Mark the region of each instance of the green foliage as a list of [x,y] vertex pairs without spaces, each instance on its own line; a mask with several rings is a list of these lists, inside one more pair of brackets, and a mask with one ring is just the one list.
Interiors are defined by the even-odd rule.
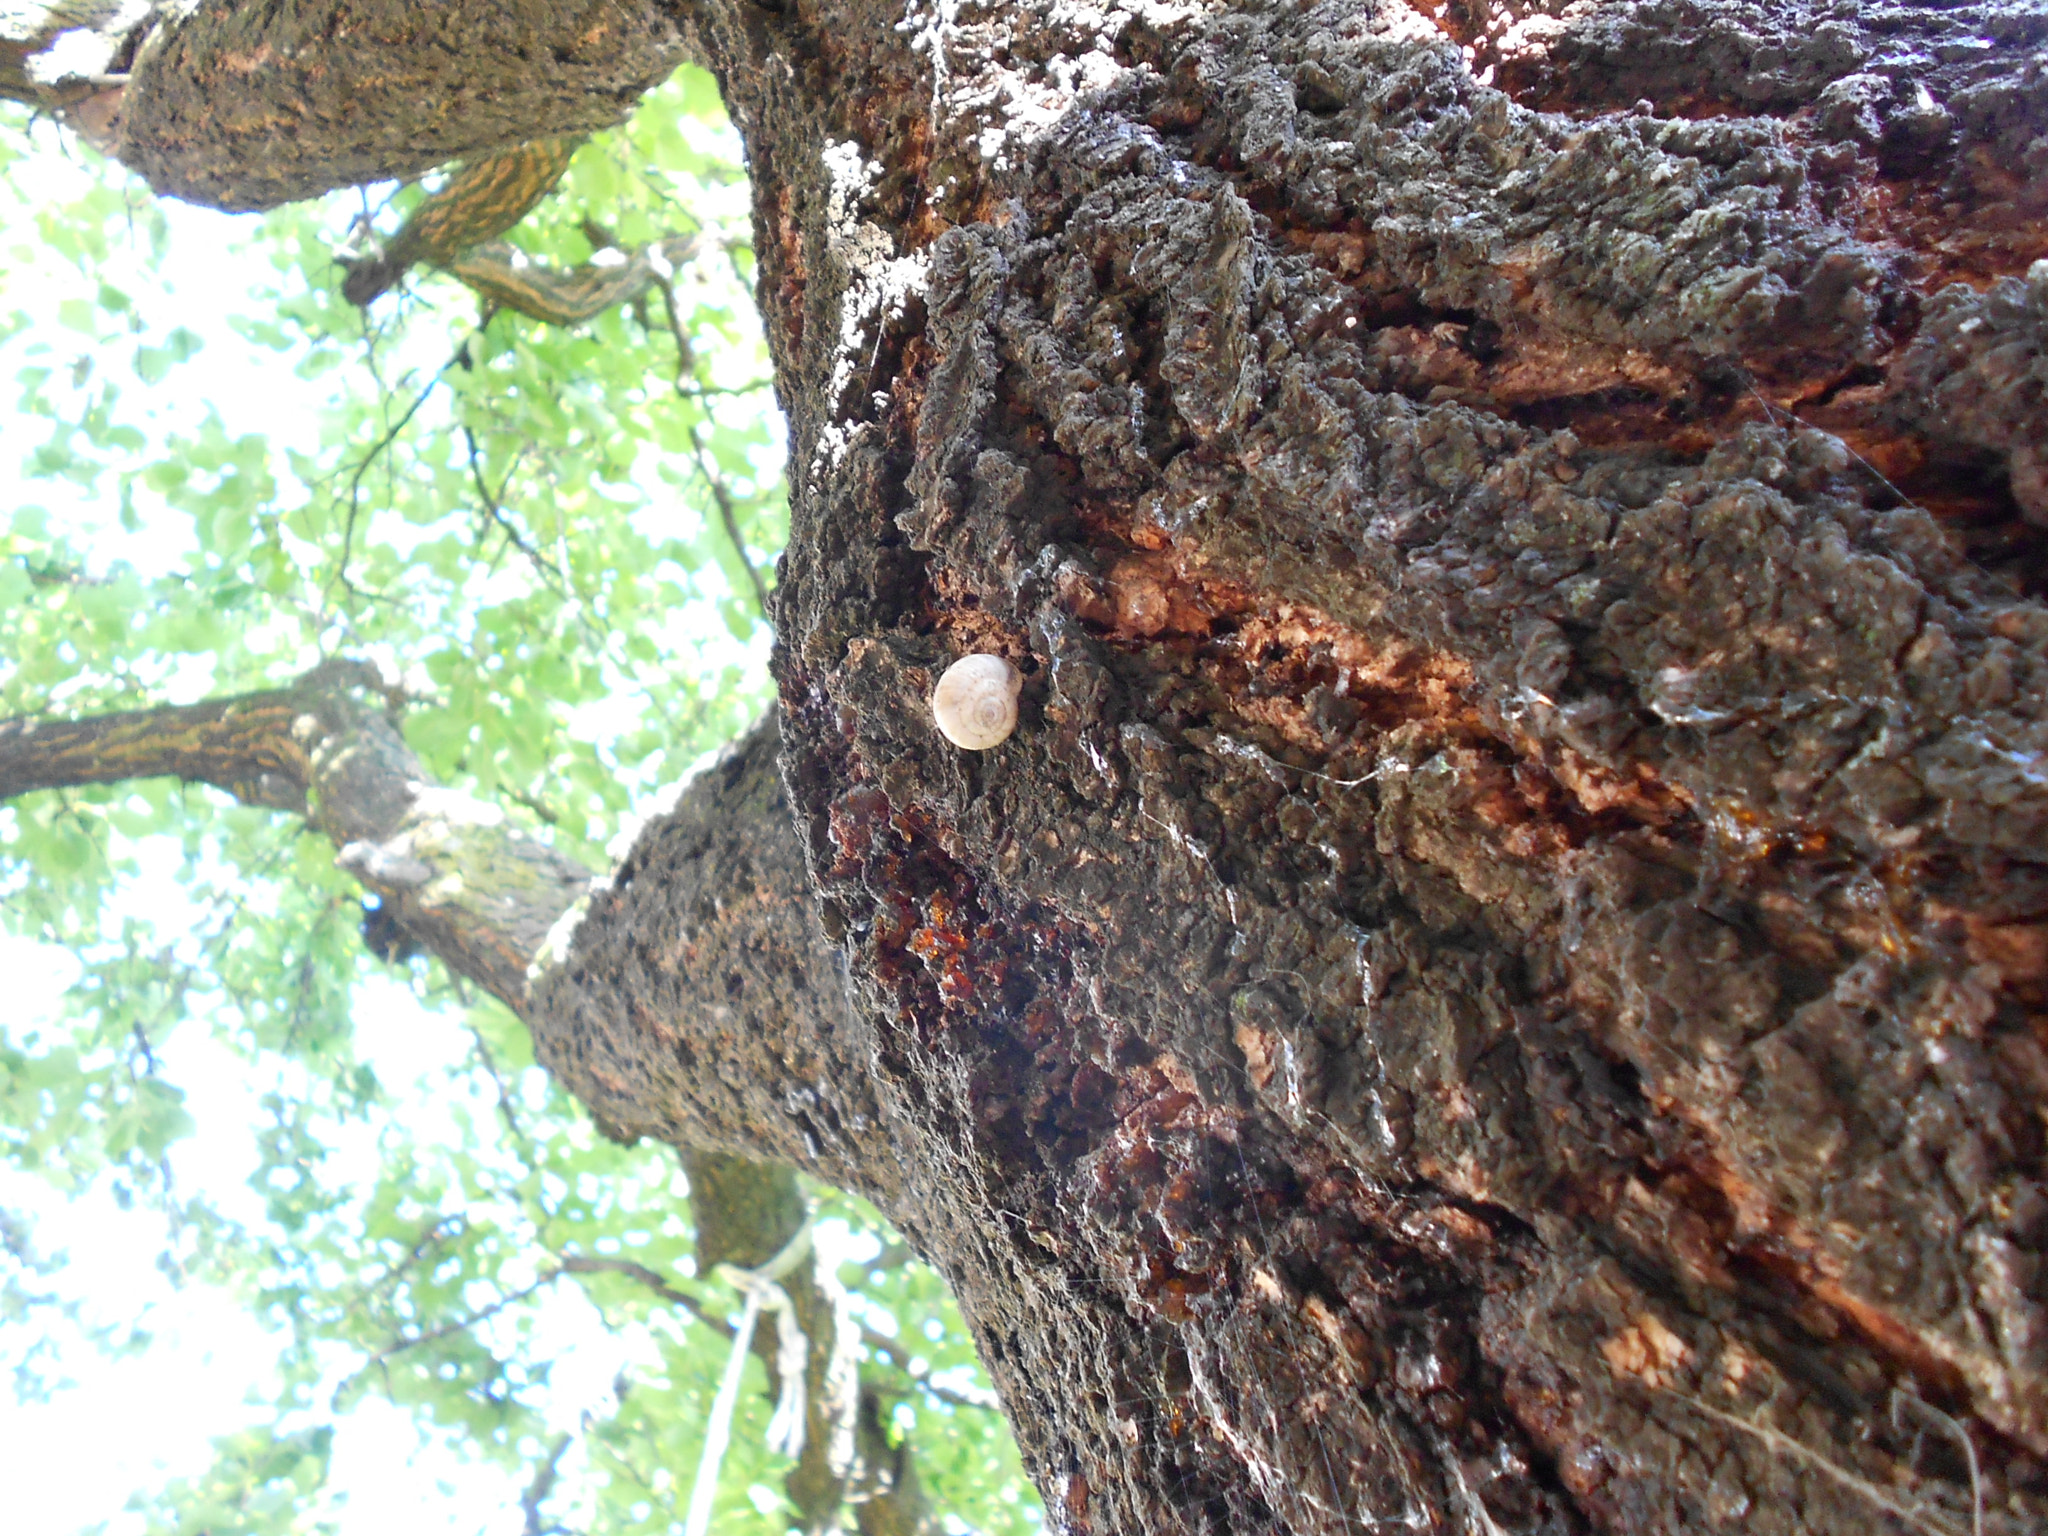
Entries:
[[178,1480],[160,1503],[147,1509],[143,1529],[150,1536],[327,1536],[339,1530],[332,1516],[308,1511],[325,1484],[330,1467],[333,1431],[325,1426],[288,1433],[264,1426],[224,1436],[217,1442],[218,1460],[199,1477]]
[[[244,220],[170,207],[0,103],[0,378],[12,384],[0,459],[0,718],[138,707],[278,684],[337,653],[376,660],[409,694],[408,739],[440,779],[488,797],[592,866],[632,803],[742,727],[766,703],[766,629],[748,568],[767,580],[787,527],[767,360],[752,310],[744,174],[710,79],[686,70],[624,127],[581,150],[560,187],[512,236],[537,262],[579,263],[595,246],[702,230],[704,255],[646,302],[567,330],[487,312],[453,279],[421,271],[366,319],[341,299],[334,253],[367,226],[389,234],[423,191],[334,198]],[[211,1468],[137,1497],[121,1531],[291,1533],[347,1529],[335,1447],[367,1404],[409,1414],[419,1444],[497,1474],[510,1502],[547,1484],[545,1518],[593,1534],[675,1530],[727,1343],[629,1272],[564,1273],[568,1257],[619,1257],[670,1279],[722,1319],[738,1298],[693,1271],[684,1184],[671,1154],[606,1143],[535,1065],[519,1024],[423,960],[392,973],[363,951],[358,897],[318,839],[214,792],[159,781],[26,797],[0,807],[0,886],[6,932],[69,958],[72,979],[55,1014],[0,1014],[0,1163],[74,1196],[100,1189],[165,1217],[163,1268],[241,1296],[278,1342],[269,1398],[219,1439]],[[1026,1532],[1041,1519],[944,1288],[861,1206],[824,1193],[825,1230],[871,1333],[902,1341],[871,1361],[949,1529]],[[62,1389],[41,1333],[56,1318],[105,1351],[146,1347],[145,1329],[92,1322],[24,1222],[0,1210],[0,1352],[20,1400]],[[719,1488],[720,1532],[783,1531],[782,1464],[762,1443],[771,1405],[756,1363]],[[197,1113],[197,1090],[224,1073],[253,1108],[256,1130],[232,1176]],[[609,1385],[564,1386],[603,1354]]]

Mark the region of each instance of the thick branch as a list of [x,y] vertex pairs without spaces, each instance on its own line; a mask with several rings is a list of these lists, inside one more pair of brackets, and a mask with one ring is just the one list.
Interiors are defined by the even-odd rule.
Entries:
[[[139,39],[119,101],[102,104],[93,115],[98,138],[160,192],[223,208],[265,208],[337,187],[412,176],[442,164],[560,135],[580,135],[615,125],[683,59],[678,27],[665,6],[622,0],[577,0],[557,6],[474,0],[424,6],[401,0],[333,0],[285,7],[205,0],[197,5],[161,7]],[[88,79],[37,83],[19,56],[48,42],[47,32],[0,44],[0,91],[56,105],[94,90]]]
[[167,776],[218,787],[246,802],[278,810],[304,811],[310,771],[306,743],[293,733],[293,723],[304,710],[305,697],[295,690],[279,690],[184,706],[145,709],[71,720],[28,717],[0,721],[0,801],[38,790],[109,784],[132,779]]
[[379,897],[386,915],[421,945],[524,1015],[527,968],[550,926],[587,885],[590,874],[506,821],[495,808],[433,786],[396,727],[371,668],[330,662],[292,686],[194,705],[134,711],[70,721],[23,719],[0,722],[0,796],[158,776],[214,785],[253,805],[299,813],[336,845],[338,862]]
[[650,290],[665,284],[677,269],[698,257],[705,243],[697,236],[670,236],[621,254],[616,261],[595,260],[564,269],[540,266],[509,245],[498,241],[470,247],[444,265],[448,272],[489,302],[547,323],[566,326],[582,323],[617,305],[632,303]]
[[[456,971],[481,983],[529,1021],[542,1059],[556,1065],[614,1134],[651,1134],[686,1148],[713,1139],[727,1151],[687,1153],[701,1270],[725,1262],[754,1267],[782,1248],[806,1220],[806,1201],[790,1166],[769,1166],[735,1151],[820,1166],[815,1139],[775,1102],[788,1092],[788,1056],[819,1020],[845,1017],[837,975],[809,923],[801,861],[772,769],[776,737],[771,716],[718,768],[694,780],[677,811],[654,822],[600,904],[600,919],[645,922],[629,896],[646,889],[645,868],[698,866],[695,892],[714,912],[686,930],[687,947],[675,954],[676,925],[663,920],[653,934],[669,961],[662,980],[685,995],[663,1005],[691,1070],[665,1102],[639,1082],[627,1099],[593,1056],[620,1026],[643,1037],[648,1025],[640,972],[556,983],[530,998],[526,971],[541,937],[588,882],[587,875],[469,799],[429,787],[384,709],[370,668],[330,663],[290,687],[199,704],[62,721],[0,721],[0,797],[164,775],[213,785],[254,804],[300,813],[339,846],[338,860],[384,900],[402,928]],[[826,1531],[849,1496],[860,1499],[862,1528],[919,1529],[923,1499],[902,1450],[890,1447],[879,1410],[858,1381],[857,1330],[820,1258],[784,1281],[809,1344],[805,1445],[789,1487],[807,1530]],[[638,1267],[570,1257],[552,1275]],[[695,1312],[695,1301],[641,1269],[633,1276]],[[775,1333],[763,1329],[754,1348],[775,1369]],[[587,927],[584,946],[621,939],[600,922]],[[544,1477],[529,1500],[530,1515],[547,1494]],[[472,1327],[487,1311],[439,1330]]]
[[843,1120],[871,1118],[875,1111],[858,1088],[823,1098],[802,1085],[860,1079],[838,968],[814,930],[802,863],[775,768],[776,726],[771,715],[682,791],[675,810],[648,823],[630,857],[596,890],[569,954],[530,992],[528,976],[557,920],[593,887],[590,874],[476,799],[432,785],[391,718],[375,672],[358,664],[328,663],[289,687],[200,704],[63,721],[0,721],[0,796],[164,775],[214,785],[256,805],[300,813],[336,846],[338,863],[361,881],[408,937],[512,1007],[532,1028],[538,1053],[613,1132],[804,1167],[886,1199],[894,1181],[859,1169]]
[[628,856],[594,894],[566,952],[536,981],[528,1014],[539,1058],[615,1132],[801,1167],[893,1210],[902,1172],[874,1146],[881,1115],[867,1089],[867,1045],[847,1009],[840,965],[817,933],[803,861],[776,766],[777,720],[772,714],[687,785],[672,812],[649,823]]
[[475,158],[458,168],[445,185],[414,208],[389,242],[370,258],[343,261],[349,270],[343,285],[344,298],[359,306],[366,306],[402,278],[407,268],[418,261],[445,268],[468,248],[491,241],[518,223],[559,181],[583,140],[566,136],[536,140],[503,153]]
[[[1042,1486],[1077,1530],[1684,1530],[1741,1520],[1762,1536],[1867,1530],[1882,1487],[1957,1530],[1981,1497],[1989,1531],[2038,1528],[2048,1453],[2048,1178],[2038,1106],[2048,1091],[2048,711],[2039,359],[2047,354],[2041,10],[1990,2],[1867,12],[1793,1],[1545,4],[903,7],[899,0],[702,0],[690,10],[749,146],[765,309],[792,431],[793,533],[777,603],[790,802],[838,957],[803,934],[788,842],[742,835],[782,810],[767,741],[745,743],[642,842],[534,1000],[541,1054],[618,1128],[798,1160],[879,1195],[958,1288]],[[194,54],[195,118],[253,103],[250,120],[135,136],[136,157],[193,151],[215,196],[267,196],[383,154],[305,49],[248,79]],[[962,650],[1001,651],[1029,674],[1017,735],[980,758],[949,751],[920,714],[933,674]],[[1883,1413],[1901,1391],[1951,1415],[1972,1454],[1944,1467]],[[806,1015],[793,1000],[833,995],[844,962],[859,1008]],[[281,121],[286,169],[239,152]]]
[[104,125],[106,88],[125,66],[132,15],[119,0],[49,0],[0,10],[0,97],[64,114],[90,134]]

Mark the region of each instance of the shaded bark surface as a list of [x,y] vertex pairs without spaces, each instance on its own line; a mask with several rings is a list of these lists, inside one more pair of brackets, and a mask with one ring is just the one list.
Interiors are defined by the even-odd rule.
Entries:
[[[784,781],[833,960],[770,922],[757,955],[702,992],[691,946],[751,929],[747,879],[785,888],[795,864],[687,811],[650,829],[530,1013],[542,1051],[609,1124],[808,1166],[877,1198],[953,1281],[1061,1529],[1359,1531],[2034,1531],[2047,1519],[2048,627],[2042,559],[2048,137],[2040,6],[1596,5],[1030,3],[993,7],[707,0],[682,16],[749,142],[764,304],[792,428],[793,530],[779,609]],[[979,757],[944,745],[922,703],[939,670],[967,650],[1005,653],[1027,673],[1021,730]],[[777,973],[831,980],[841,965],[853,1006],[737,1024],[731,1004]],[[754,806],[773,797],[735,758],[726,783]]]
[[892,1209],[900,1202],[901,1174],[889,1152],[890,1127],[868,1087],[869,1042],[846,1005],[843,966],[817,935],[800,846],[789,833],[787,805],[777,770],[777,733],[771,718],[685,789],[671,812],[651,822],[626,859],[594,890],[565,959],[538,978],[528,1012],[540,1060],[615,1133],[797,1165]]

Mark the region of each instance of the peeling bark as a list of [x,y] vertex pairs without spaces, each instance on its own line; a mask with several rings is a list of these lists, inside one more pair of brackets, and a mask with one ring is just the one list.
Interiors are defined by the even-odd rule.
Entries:
[[[1948,1531],[2028,1532],[2048,1518],[2048,619],[2043,584],[2048,114],[2039,5],[1877,7],[1698,0],[1529,7],[1077,0],[984,7],[707,0],[682,17],[748,139],[765,310],[792,429],[793,529],[778,611],[784,782],[833,960],[802,947],[778,895],[733,998],[777,971],[845,969],[853,1006],[743,1030],[693,987],[693,945],[735,942],[773,858],[688,815],[642,845],[539,995],[542,1051],[608,1122],[809,1166],[878,1198],[954,1283],[1057,1523],[1070,1531]],[[970,649],[1007,655],[1028,676],[1018,734],[982,756],[945,747],[922,707],[937,672]],[[771,797],[740,754],[723,772],[752,806]]]

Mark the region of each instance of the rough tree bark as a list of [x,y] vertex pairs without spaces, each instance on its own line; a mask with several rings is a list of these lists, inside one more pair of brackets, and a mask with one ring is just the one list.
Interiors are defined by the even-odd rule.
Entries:
[[[682,45],[717,71],[751,155],[765,312],[792,431],[794,517],[778,612],[783,779],[831,963],[805,955],[816,1012],[713,953],[747,914],[695,880],[745,851],[688,805],[649,832],[525,1004],[544,1058],[614,1127],[808,1167],[876,1198],[954,1283],[1058,1524],[1071,1531],[2030,1532],[2048,1520],[2048,708],[2043,570],[2048,412],[2048,11],[1995,1],[1922,9],[1787,0],[1400,4],[707,0],[674,11]],[[199,5],[141,48],[206,82],[176,181],[142,113],[119,127],[129,163],[231,203],[272,196],[277,177],[234,169],[272,75],[208,65],[205,31],[235,7]],[[1027,674],[1022,728],[985,756],[947,748],[921,705],[936,672],[967,649],[1008,654]],[[389,127],[322,120],[334,165]]]

